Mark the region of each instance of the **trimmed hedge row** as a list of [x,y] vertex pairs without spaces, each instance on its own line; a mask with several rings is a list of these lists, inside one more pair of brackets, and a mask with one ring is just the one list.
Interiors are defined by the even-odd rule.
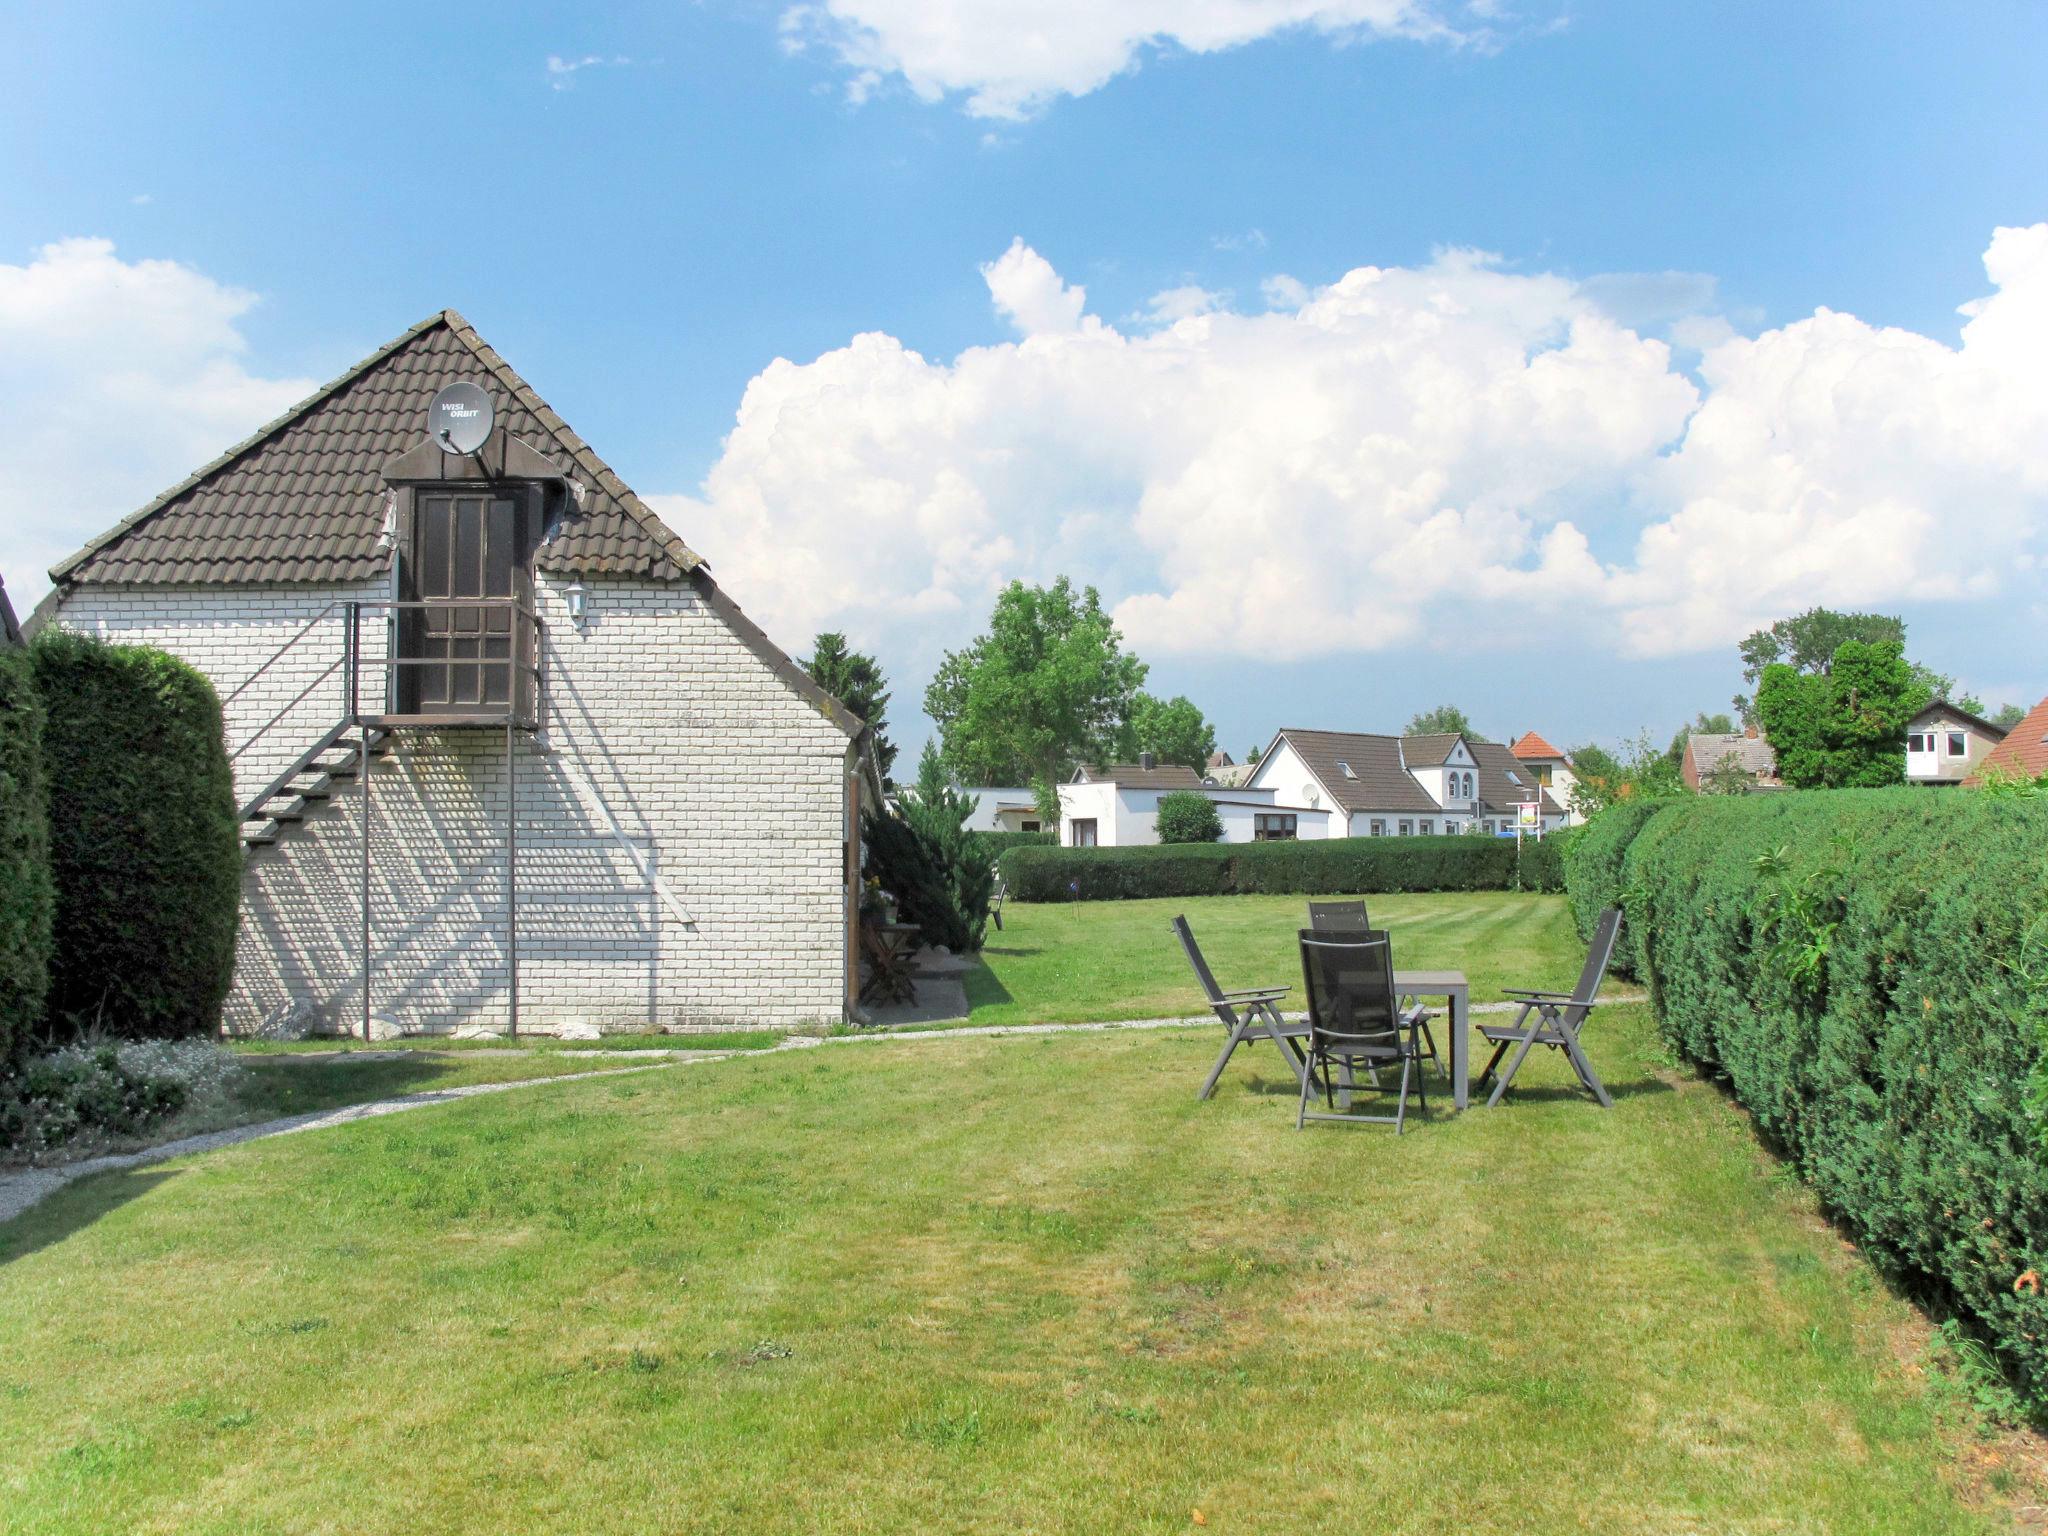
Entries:
[[[1599,914],[1608,907],[1620,905],[1625,882],[1623,868],[1626,852],[1653,815],[1676,801],[1666,798],[1619,802],[1601,811],[1576,832],[1564,855],[1564,885],[1580,939],[1590,943]],[[1613,969],[1630,970],[1626,954],[1618,948]]]
[[[2028,1094],[2042,1072],[2048,1032],[2048,801],[1905,788],[1702,798],[1655,811],[1622,858],[1629,938],[1665,1035],[1686,1054],[1725,1073],[1736,1095],[1867,1252],[1937,1313],[1956,1317],[1988,1343],[2040,1410],[2048,1399],[2048,1147]],[[1572,868],[1607,877],[1582,846]]]
[[[1513,839],[1476,836],[1374,837],[1233,844],[1192,844],[1110,848],[1015,848],[1002,855],[1001,866],[1012,898],[1021,901],[1107,900],[1242,894],[1326,894],[1517,889],[1517,848]],[[1534,889],[1559,889],[1563,876],[1555,851],[1528,841],[1521,868]]]
[[49,835],[43,755],[44,711],[27,650],[0,644],[0,1064],[5,1064],[16,1045],[27,1040],[41,1019],[48,988],[53,897],[49,865]]
[[223,746],[221,706],[208,680],[184,662],[152,648],[111,644],[65,631],[49,630],[28,648],[47,715],[43,735],[55,904],[47,1018],[56,1037],[95,1028],[127,1038],[168,1038],[214,1032],[232,975],[242,862],[231,774]]
[[1047,831],[1023,832],[993,831],[980,831],[973,834],[984,842],[990,849],[993,856],[999,856],[1013,848],[1058,846],[1057,834]]

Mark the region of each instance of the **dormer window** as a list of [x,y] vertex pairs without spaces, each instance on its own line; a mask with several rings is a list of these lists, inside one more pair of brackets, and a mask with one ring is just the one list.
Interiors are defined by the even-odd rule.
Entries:
[[1345,778],[1355,780],[1357,776],[1352,767],[1347,761],[1339,760],[1336,765]]

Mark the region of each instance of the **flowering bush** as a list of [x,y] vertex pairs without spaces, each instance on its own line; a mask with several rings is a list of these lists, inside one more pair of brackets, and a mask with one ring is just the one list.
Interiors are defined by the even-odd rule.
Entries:
[[0,1157],[35,1162],[60,1149],[75,1153],[111,1139],[137,1135],[182,1112],[207,1108],[228,1096],[242,1070],[232,1054],[210,1041],[120,1041],[101,1039],[77,1043],[24,1060],[0,1076]]

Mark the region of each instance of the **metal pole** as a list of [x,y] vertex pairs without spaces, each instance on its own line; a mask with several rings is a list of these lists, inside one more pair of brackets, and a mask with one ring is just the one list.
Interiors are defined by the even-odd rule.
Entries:
[[508,712],[505,729],[507,794],[507,833],[506,880],[509,1037],[516,1040],[518,1032],[518,961],[516,872],[517,848],[516,795],[516,750],[515,729],[508,699]]
[[358,770],[361,798],[360,894],[361,900],[361,1022],[362,1038],[367,1044],[371,1039],[370,975],[371,971],[370,852],[371,836],[370,731],[358,719],[359,757]]

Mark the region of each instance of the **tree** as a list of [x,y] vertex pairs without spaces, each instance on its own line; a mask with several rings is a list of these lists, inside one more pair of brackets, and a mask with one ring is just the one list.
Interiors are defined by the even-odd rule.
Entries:
[[1215,804],[1209,797],[1194,791],[1175,791],[1163,795],[1158,802],[1156,821],[1158,838],[1161,844],[1211,843],[1223,837],[1223,826]]
[[817,634],[810,659],[801,663],[811,677],[872,729],[878,767],[886,780],[890,774],[898,750],[885,736],[886,712],[890,697],[882,670],[873,656],[850,650],[844,633],[828,631]]
[[1128,761],[1140,752],[1152,752],[1161,763],[1184,764],[1200,774],[1216,749],[1216,734],[1199,709],[1182,695],[1166,701],[1140,692],[1134,701],[1129,722],[1128,739],[1119,755]]
[[1256,766],[1262,758],[1264,749],[1261,745],[1255,744],[1248,752],[1244,762],[1249,766]]
[[1992,718],[1992,723],[2008,731],[2017,726],[2026,716],[2028,712],[2023,706],[2009,703],[2002,706]]
[[1591,743],[1570,752],[1575,780],[1570,797],[1570,809],[1586,818],[1613,804],[1636,799],[1676,794],[1684,788],[1679,770],[1666,751],[1660,750],[1646,729],[1623,745],[1620,756]]
[[[1746,683],[1757,687],[1767,666],[1784,664],[1803,674],[1826,676],[1831,673],[1837,651],[1845,643],[1897,643],[1903,654],[1907,629],[1902,618],[1894,615],[1843,612],[1817,607],[1750,634],[1739,646]],[[1971,713],[1982,714],[1980,702],[1966,695],[1958,697],[1955,678],[1908,660],[1909,686],[1918,698],[1916,709],[1937,698],[1948,700]],[[1759,723],[1758,698],[1738,693],[1732,701],[1746,725]]]
[[938,725],[945,762],[965,784],[1021,784],[1063,780],[1077,762],[1115,756],[1147,672],[1144,662],[1122,652],[1121,637],[1092,587],[1077,592],[1063,576],[1046,588],[1012,582],[997,598],[988,630],[964,650],[947,654],[925,695],[925,710]]
[[901,798],[901,815],[870,809],[862,826],[871,869],[897,900],[904,920],[921,926],[926,942],[962,953],[980,948],[995,876],[994,856],[985,840],[965,828],[975,808],[974,800],[954,786],[934,744],[928,741],[921,757],[917,784]]
[[1454,705],[1445,704],[1417,714],[1409,721],[1403,733],[1406,736],[1459,733],[1471,742],[1487,742],[1490,738],[1477,733],[1463,710]]
[[1711,713],[1700,711],[1691,725],[1679,727],[1666,753],[1674,765],[1682,764],[1687,741],[1692,735],[1731,735],[1736,733],[1735,723],[1727,713]]
[[1926,701],[1912,667],[1904,660],[1899,640],[1847,641],[1838,646],[1825,672],[1802,671],[1783,661],[1764,666],[1755,703],[1773,750],[1782,782],[1794,788],[1878,787],[1902,781],[1906,725]]

